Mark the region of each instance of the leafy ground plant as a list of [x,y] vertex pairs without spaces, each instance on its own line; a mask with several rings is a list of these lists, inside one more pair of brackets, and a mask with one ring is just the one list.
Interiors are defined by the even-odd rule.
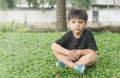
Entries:
[[84,75],[79,74],[79,73],[74,71],[74,70],[67,67],[63,69],[54,66],[57,60],[53,55],[51,50],[50,47],[53,42],[64,34],[65,33],[0,33],[0,78],[120,78],[120,55],[120,34],[116,33],[104,32],[94,32],[95,38],[99,49],[97,53],[98,53],[98,60],[96,64],[90,68],[88,68],[87,73]]

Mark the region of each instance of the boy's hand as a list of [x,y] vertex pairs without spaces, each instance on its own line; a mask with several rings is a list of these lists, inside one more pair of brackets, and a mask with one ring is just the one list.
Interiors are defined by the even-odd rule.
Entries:
[[80,56],[76,51],[75,49],[73,50],[71,50],[71,51],[67,57],[68,62],[69,61],[73,61],[77,60]]

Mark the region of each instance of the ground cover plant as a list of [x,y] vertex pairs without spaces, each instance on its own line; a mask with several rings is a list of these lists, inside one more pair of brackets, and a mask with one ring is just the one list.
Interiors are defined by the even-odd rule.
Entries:
[[120,34],[116,33],[104,32],[94,32],[95,37],[99,50],[97,53],[98,53],[98,60],[96,64],[90,68],[88,68],[87,73],[83,75],[80,74],[72,69],[68,68],[67,67],[63,69],[54,66],[57,60],[53,55],[51,49],[50,50],[50,45],[57,39],[63,35],[65,33],[0,33],[0,78],[120,78],[120,38]]

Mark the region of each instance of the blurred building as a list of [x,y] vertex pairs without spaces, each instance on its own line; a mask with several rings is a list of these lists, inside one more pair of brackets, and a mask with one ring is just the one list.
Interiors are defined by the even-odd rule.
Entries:
[[92,6],[94,8],[101,9],[105,9],[108,8],[106,9],[115,8],[120,8],[120,0],[94,0]]
[[119,25],[120,23],[119,24],[120,20],[119,22],[120,14],[120,0],[94,0],[92,4],[92,21],[91,22],[95,23],[99,23],[107,25],[113,24],[114,25]]

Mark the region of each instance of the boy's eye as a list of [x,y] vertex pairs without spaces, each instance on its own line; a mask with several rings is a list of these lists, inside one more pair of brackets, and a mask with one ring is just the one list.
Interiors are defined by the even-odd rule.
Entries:
[[80,21],[79,21],[79,23],[84,23]]
[[72,21],[72,23],[75,23],[75,21]]
[[79,23],[84,23],[84,21],[79,21]]

